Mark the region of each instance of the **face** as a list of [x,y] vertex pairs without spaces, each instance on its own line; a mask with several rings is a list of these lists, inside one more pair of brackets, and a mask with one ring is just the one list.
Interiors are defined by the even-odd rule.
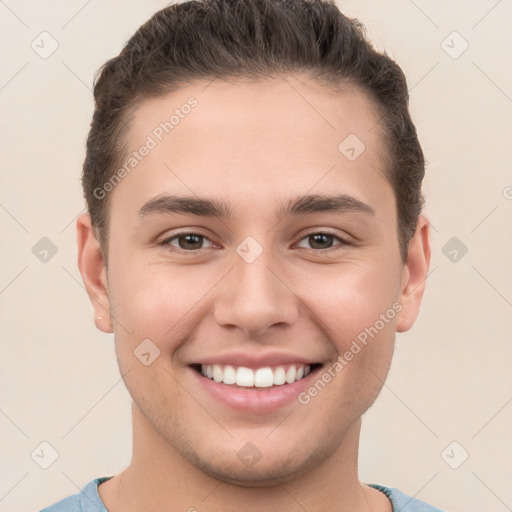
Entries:
[[[394,192],[384,177],[383,143],[376,127],[378,116],[371,101],[355,88],[336,94],[305,77],[288,77],[254,83],[201,83],[157,99],[146,100],[137,110],[128,130],[129,156],[138,151],[137,163],[110,192],[109,272],[102,271],[105,293],[97,292],[96,308],[102,301],[110,312],[118,362],[139,419],[138,429],[158,438],[172,452],[213,477],[247,486],[286,480],[320,464],[332,455],[377,396],[389,369],[396,330],[407,330],[417,312],[417,302],[405,297],[412,268],[400,260]],[[177,110],[172,127],[161,125]]]

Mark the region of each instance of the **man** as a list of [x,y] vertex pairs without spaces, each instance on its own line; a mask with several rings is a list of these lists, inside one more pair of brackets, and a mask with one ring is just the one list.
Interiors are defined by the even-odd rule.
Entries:
[[398,65],[369,46],[357,21],[344,18],[334,3],[318,0],[213,0],[172,5],[158,12],[136,32],[119,55],[105,64],[95,85],[96,106],[88,142],[82,182],[89,211],[77,220],[79,267],[93,305],[97,329],[113,334],[120,371],[133,400],[133,454],[131,464],[118,475],[93,479],[81,493],[67,498],[44,511],[238,511],[413,512],[438,510],[395,489],[359,481],[357,464],[361,417],[379,395],[390,366],[396,333],[410,330],[418,315],[430,261],[429,225],[422,211],[423,155],[408,110],[407,83]]

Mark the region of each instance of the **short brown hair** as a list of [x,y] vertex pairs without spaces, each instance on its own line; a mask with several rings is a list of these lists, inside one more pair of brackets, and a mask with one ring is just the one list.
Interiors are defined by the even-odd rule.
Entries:
[[413,235],[424,204],[421,186],[425,171],[424,157],[408,107],[409,95],[405,76],[399,66],[385,54],[377,52],[366,37],[364,27],[358,20],[348,18],[341,13],[334,0],[194,0],[168,6],[156,13],[137,30],[117,56],[107,61],[99,70],[94,83],[95,109],[88,137],[82,176],[82,185],[89,213],[105,259],[108,251],[108,197],[98,197],[98,192],[122,163],[130,117],[136,107],[147,98],[162,96],[199,80],[247,78],[256,79],[296,72],[306,72],[314,79],[335,89],[348,84],[358,87],[373,99],[379,113],[379,130],[383,135],[386,151],[386,177],[394,190],[397,208],[397,233],[403,262],[407,257],[409,240]]

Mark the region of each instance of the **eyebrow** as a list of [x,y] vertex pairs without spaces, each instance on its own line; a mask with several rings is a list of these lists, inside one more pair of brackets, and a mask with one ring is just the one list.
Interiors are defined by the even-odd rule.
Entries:
[[[228,203],[215,199],[200,198],[196,196],[176,196],[164,194],[155,197],[144,204],[138,212],[137,217],[141,218],[154,213],[170,214],[174,213],[181,214],[189,214],[206,217],[217,217],[223,219],[228,219],[232,217],[233,211]],[[277,214],[279,218],[290,216],[297,216],[325,212],[343,213],[348,212],[357,212],[375,216],[375,210],[369,205],[348,194],[328,195],[315,194],[300,197],[296,199],[291,199],[279,208]]]

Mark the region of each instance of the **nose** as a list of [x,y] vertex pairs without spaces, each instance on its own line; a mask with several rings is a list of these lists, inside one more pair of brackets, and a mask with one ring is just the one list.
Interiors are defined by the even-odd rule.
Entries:
[[265,251],[254,261],[249,263],[235,253],[234,267],[220,283],[213,309],[213,316],[218,325],[231,328],[236,327],[244,331],[248,337],[252,338],[264,335],[271,327],[278,327],[285,328],[290,326],[297,320],[299,312],[299,300],[294,292],[286,272],[269,251]]

